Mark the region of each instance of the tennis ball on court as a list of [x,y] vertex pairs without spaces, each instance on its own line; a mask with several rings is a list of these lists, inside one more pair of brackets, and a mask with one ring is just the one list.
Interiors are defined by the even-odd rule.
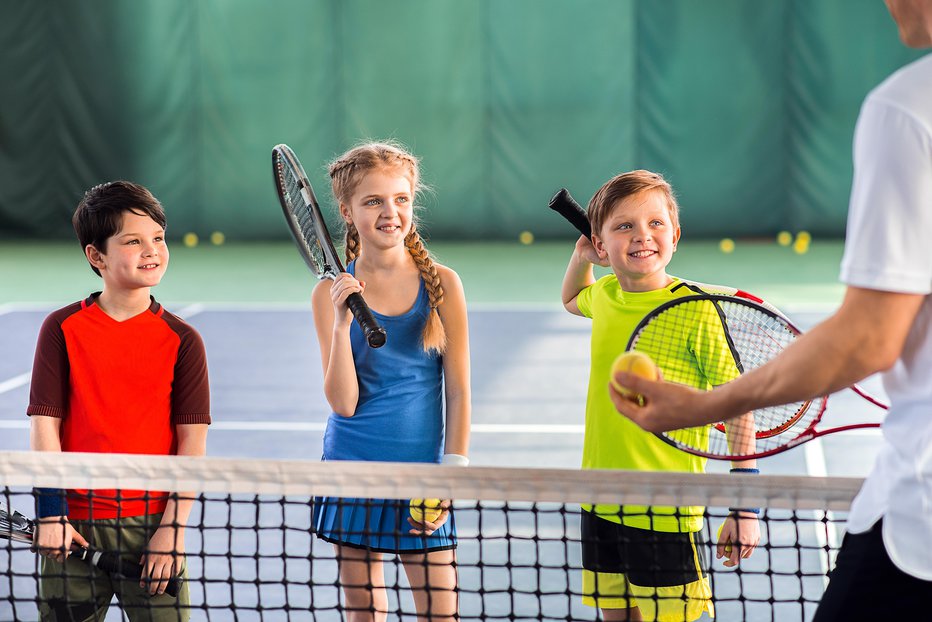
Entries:
[[809,232],[805,231],[799,231],[796,237],[796,241],[799,242],[803,241],[808,244],[811,240],[811,236]]
[[727,254],[732,253],[735,249],[735,243],[732,239],[728,238],[724,238],[719,242],[719,247],[722,252]]
[[798,254],[805,254],[809,249],[810,244],[808,239],[802,238],[797,237],[793,245],[794,251]]
[[[730,541],[726,543],[724,550],[726,556],[730,556],[733,549],[732,544]],[[716,544],[719,540],[724,526],[724,521],[718,528],[716,538]]]
[[441,499],[411,499],[410,504],[410,515],[415,521],[420,523],[429,522],[433,523],[439,518],[442,512],[441,503]]
[[210,239],[211,243],[218,246],[223,244],[225,241],[225,236],[221,231],[216,231],[211,234]]
[[644,402],[643,396],[632,392],[618,383],[615,379],[616,372],[624,371],[651,380],[657,380],[659,376],[657,366],[647,354],[637,351],[625,351],[616,357],[610,371],[610,383],[622,396],[643,406]]
[[199,240],[197,234],[192,232],[188,232],[183,236],[182,241],[185,246],[190,248],[197,246]]
[[534,235],[529,231],[522,231],[519,236],[519,240],[521,244],[528,245],[532,244],[534,241]]
[[777,235],[776,239],[778,244],[785,247],[790,245],[793,240],[792,234],[788,231],[780,231]]

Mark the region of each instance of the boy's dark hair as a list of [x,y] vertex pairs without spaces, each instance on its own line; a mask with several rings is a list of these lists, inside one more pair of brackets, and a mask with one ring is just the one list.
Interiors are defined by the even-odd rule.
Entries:
[[635,170],[617,175],[605,183],[590,200],[588,207],[588,215],[593,233],[599,236],[603,224],[612,212],[617,202],[643,191],[657,191],[663,195],[667,203],[672,222],[675,227],[679,227],[679,208],[672,187],[660,174],[645,170]]
[[[118,180],[95,186],[87,191],[74,212],[72,223],[83,252],[89,244],[102,253],[106,253],[106,240],[117,233],[122,225],[123,214],[128,211],[147,216],[164,228],[167,222],[162,205],[146,187],[128,181]],[[100,277],[100,272],[95,266],[90,267]]]

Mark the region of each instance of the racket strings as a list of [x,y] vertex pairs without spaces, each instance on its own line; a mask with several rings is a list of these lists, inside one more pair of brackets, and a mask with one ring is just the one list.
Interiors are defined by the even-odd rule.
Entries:
[[306,205],[301,190],[301,185],[297,177],[286,163],[279,160],[276,167],[283,198],[288,206],[287,214],[293,226],[297,228],[300,235],[295,237],[299,243],[299,247],[309,266],[320,278],[330,275],[333,271],[326,260],[324,252],[321,246],[312,214]]
[[[795,340],[797,333],[785,320],[739,299],[718,296],[687,297],[662,309],[643,325],[632,340],[631,348],[649,354],[658,365],[665,380],[705,390],[711,390],[769,362]],[[810,407],[810,402],[798,402],[792,404],[763,408],[723,424],[676,430],[665,433],[665,437],[676,445],[714,456],[750,455],[783,445],[818,420],[819,409]]]

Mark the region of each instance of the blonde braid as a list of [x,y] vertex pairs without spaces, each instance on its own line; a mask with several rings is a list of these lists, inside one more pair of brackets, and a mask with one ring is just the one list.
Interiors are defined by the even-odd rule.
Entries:
[[436,267],[421,239],[414,227],[405,238],[405,244],[419,271],[428,295],[430,310],[422,335],[423,350],[428,353],[434,352],[441,356],[446,348],[446,338],[445,331],[440,317],[438,308],[443,302],[444,293]]
[[346,228],[345,237],[345,262],[348,264],[359,256],[360,247],[360,243],[358,231],[353,223],[348,222],[344,224]]

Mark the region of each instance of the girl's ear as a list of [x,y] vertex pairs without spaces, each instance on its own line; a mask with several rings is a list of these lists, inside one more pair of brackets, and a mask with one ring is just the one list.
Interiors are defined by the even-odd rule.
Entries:
[[339,211],[341,216],[346,223],[352,224],[352,218],[350,210],[346,207],[344,203],[341,202],[339,206]]

